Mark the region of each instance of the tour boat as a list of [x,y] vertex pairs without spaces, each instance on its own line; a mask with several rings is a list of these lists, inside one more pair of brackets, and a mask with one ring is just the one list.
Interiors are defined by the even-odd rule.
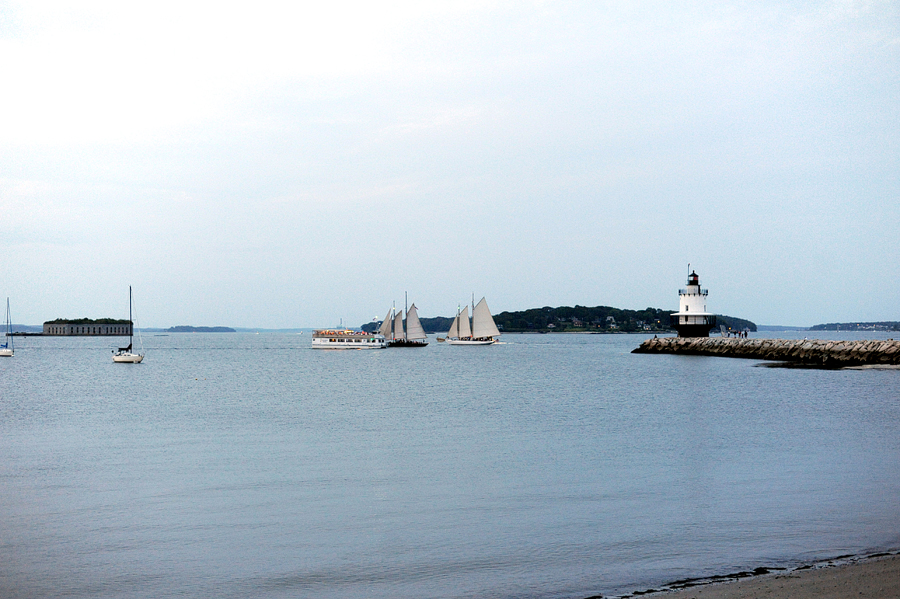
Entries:
[[323,329],[314,331],[312,338],[312,348],[317,349],[381,349],[388,347],[388,342],[384,335],[346,329]]
[[[129,343],[127,347],[119,348],[113,355],[113,361],[116,363],[140,363],[144,357],[144,353],[133,353],[133,337],[134,323],[132,317],[133,303],[131,286],[129,286]],[[141,351],[143,352],[142,338],[139,331],[139,338],[141,342]]]
[[447,342],[453,345],[489,345],[497,342],[500,335],[486,302],[485,298],[482,298],[477,305],[473,306],[471,329],[470,325],[467,306],[454,318],[447,335]]
[[398,312],[392,317],[393,307],[387,314],[378,332],[388,340],[388,347],[423,347],[428,345],[427,336],[418,317],[416,307],[413,303],[406,311],[406,327],[404,331],[403,320],[403,311]]
[[0,357],[12,357],[14,354],[14,346],[11,328],[10,310],[9,303],[9,298],[7,298],[6,325],[6,333],[5,342],[0,345]]

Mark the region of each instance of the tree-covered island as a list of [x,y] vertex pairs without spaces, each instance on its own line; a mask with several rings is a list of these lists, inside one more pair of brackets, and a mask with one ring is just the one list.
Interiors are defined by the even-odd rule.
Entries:
[[109,318],[91,319],[87,318],[75,319],[68,319],[58,318],[51,321],[46,321],[44,325],[61,324],[86,325],[122,324],[131,324],[131,321],[127,319],[113,319]]
[[174,333],[233,333],[237,331],[234,328],[222,326],[199,326],[177,325],[164,330],[165,332]]
[[[605,306],[589,307],[576,305],[572,306],[535,308],[523,311],[503,312],[494,316],[494,320],[500,332],[515,333],[585,332],[604,333],[671,332],[669,314],[673,311],[649,307],[643,310],[630,310]],[[736,331],[747,329],[752,332],[758,331],[756,324],[748,320],[717,314],[717,323],[729,330]],[[426,332],[434,333],[447,332],[454,317],[439,317],[429,318],[419,317]],[[372,332],[378,329],[380,322],[371,322],[360,327],[365,331]]]
[[878,322],[856,322],[836,323],[818,324],[809,328],[810,331],[900,331],[900,322],[896,321],[880,321]]

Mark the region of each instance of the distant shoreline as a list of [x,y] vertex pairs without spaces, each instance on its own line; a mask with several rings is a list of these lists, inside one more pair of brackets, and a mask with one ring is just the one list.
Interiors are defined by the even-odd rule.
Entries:
[[207,327],[205,326],[196,326],[180,325],[165,329],[161,332],[174,333],[233,333],[238,331],[230,327],[220,326]]

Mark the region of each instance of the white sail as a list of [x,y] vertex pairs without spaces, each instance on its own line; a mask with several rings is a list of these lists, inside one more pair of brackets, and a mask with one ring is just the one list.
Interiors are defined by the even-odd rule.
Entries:
[[379,327],[378,333],[382,335],[388,340],[391,336],[390,334],[392,321],[391,316],[391,311],[390,308],[382,323],[380,329]]
[[403,314],[401,309],[396,315],[394,319],[394,331],[393,338],[398,339],[404,339],[403,324]]
[[415,340],[426,339],[427,336],[422,326],[417,314],[417,309],[413,303],[407,311],[407,340]]
[[472,329],[473,328],[472,336],[475,338],[483,338],[499,336],[500,334],[491,315],[485,299],[483,297],[473,309]]
[[466,338],[471,337],[472,333],[470,328],[468,312],[468,306],[465,306],[457,318],[459,319],[458,326],[458,338]]
[[458,337],[458,328],[459,314],[452,321],[447,334],[448,338]]

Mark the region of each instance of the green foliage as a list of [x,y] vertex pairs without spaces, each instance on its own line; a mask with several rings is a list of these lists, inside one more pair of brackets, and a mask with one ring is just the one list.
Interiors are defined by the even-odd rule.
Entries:
[[886,331],[896,331],[900,330],[900,322],[896,321],[882,321],[878,322],[864,322],[842,323],[835,323],[819,324],[809,328],[812,331],[875,331],[879,330]]
[[112,319],[108,318],[94,319],[85,318],[79,319],[67,319],[59,318],[54,320],[45,322],[44,324],[65,324],[82,325],[105,324],[131,324],[131,321],[126,319]]
[[726,330],[737,331],[743,331],[745,328],[752,332],[757,332],[757,325],[750,321],[734,317],[722,315],[717,315],[717,325],[714,331],[719,329],[719,325],[725,326]]
[[573,307],[564,306],[555,308],[547,306],[516,312],[503,312],[493,317],[499,329],[506,332],[553,331],[632,332],[647,330],[654,331],[665,331],[669,329],[669,311],[649,307],[643,310],[626,310],[607,306],[587,307],[577,305]]
[[[643,310],[629,310],[605,306],[589,307],[577,305],[573,307],[564,306],[554,308],[549,306],[514,312],[503,312],[493,317],[500,332],[638,332],[642,331],[659,332],[671,332],[669,315],[672,311],[649,307]],[[425,332],[434,333],[446,332],[449,328],[453,317],[420,318]],[[735,330],[747,328],[754,333],[757,329],[755,323],[747,320],[726,316],[717,316],[717,322]],[[361,326],[362,330],[369,332],[377,331],[381,322],[372,322]]]
[[221,326],[208,327],[200,326],[201,327],[182,325],[171,327],[165,330],[166,332],[179,333],[230,333],[237,332],[233,328]]
[[[448,331],[454,317],[435,317],[433,318],[419,318],[425,333],[436,333]],[[369,333],[376,332],[381,325],[382,321],[376,321],[364,324],[360,328],[361,330]]]

